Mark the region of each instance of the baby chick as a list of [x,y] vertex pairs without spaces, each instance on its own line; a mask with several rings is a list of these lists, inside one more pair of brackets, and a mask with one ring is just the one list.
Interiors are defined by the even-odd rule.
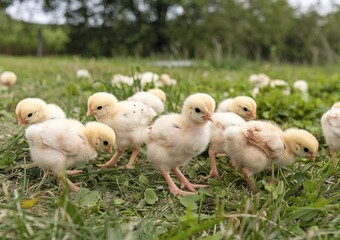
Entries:
[[22,100],[17,104],[15,112],[18,119],[18,125],[29,125],[43,122],[49,119],[61,119],[66,118],[65,112],[58,106],[54,104],[48,104],[41,99],[39,98],[27,98]]
[[222,101],[218,104],[217,111],[218,112],[233,112],[237,114],[247,121],[248,120],[257,118],[256,117],[256,110],[257,106],[255,101],[253,98],[246,96],[238,96],[238,97],[226,99]]
[[0,78],[0,86],[6,87],[6,88],[13,85],[17,80],[17,77],[15,73],[10,71],[3,71],[5,72],[1,73]]
[[258,74],[253,74],[249,76],[249,81],[254,87],[263,88],[269,85],[270,81],[270,79],[266,74],[262,73]]
[[295,89],[302,93],[303,94],[307,93],[308,91],[308,83],[304,80],[296,80],[293,85],[294,89]]
[[130,101],[132,101],[139,102],[151,107],[157,114],[164,112],[164,105],[166,98],[166,96],[164,92],[160,89],[151,89],[146,92],[145,91],[137,92],[132,96],[127,99]]
[[250,174],[259,172],[265,169],[271,169],[273,164],[278,168],[286,166],[294,162],[296,156],[314,159],[318,149],[318,142],[314,136],[308,132],[304,130],[292,128],[283,132],[278,126],[270,122],[262,121],[251,121],[239,126],[231,126],[224,131],[224,135],[226,142],[224,149],[230,158],[233,165],[238,168],[242,169],[243,174],[246,181],[253,193],[257,193],[259,191],[255,185],[254,181],[251,179]]
[[[65,178],[65,170],[72,166],[82,163],[85,163],[97,157],[97,151],[101,152],[105,151],[111,153],[115,138],[115,134],[113,130],[104,124],[93,122],[88,122],[85,126],[81,123],[79,121],[67,119],[54,119],[29,126],[25,131],[25,136],[28,140],[32,161],[41,168],[52,171],[59,179],[64,180]],[[71,191],[77,191],[80,189],[76,185],[66,178],[67,183]]]
[[114,165],[126,148],[134,149],[129,161],[126,167],[128,168],[132,168],[141,146],[146,140],[146,128],[156,115],[156,112],[150,107],[142,103],[130,101],[122,101],[118,102],[117,98],[112,94],[104,92],[98,92],[89,97],[88,102],[88,110],[87,115],[93,115],[97,121],[108,125],[116,132],[116,142],[118,149],[112,158],[103,166],[109,167]]
[[214,113],[213,117],[215,121],[219,123],[218,125],[216,124],[211,124],[211,137],[209,146],[209,150],[208,152],[211,166],[211,170],[208,176],[203,178],[207,179],[211,177],[215,178],[219,178],[219,176],[216,163],[216,156],[219,154],[225,154],[224,147],[226,139],[224,138],[223,133],[225,129],[231,126],[240,126],[244,124],[246,122],[243,118],[236,114],[232,112],[225,112],[223,113]]
[[333,157],[333,162],[334,166],[337,163],[336,152],[340,150],[340,102],[336,102],[332,107],[332,108],[322,115],[321,120],[321,125],[324,137],[329,149],[330,156]]
[[76,73],[77,78],[86,78],[91,79],[91,75],[87,69],[78,69]]
[[[215,101],[210,95],[202,93],[197,93],[188,97],[184,102],[181,114],[172,113],[159,117],[152,126],[148,127],[149,133],[149,138],[147,144],[147,159],[160,169],[161,173],[167,182],[170,192],[174,195],[185,195],[194,194],[195,188],[204,187],[206,185],[199,185],[191,184],[180,171],[179,167],[188,163],[191,159],[204,151],[209,143],[210,135],[210,127],[207,121],[213,121],[212,115],[215,109]],[[187,192],[178,188],[170,176],[170,170],[174,173],[184,187],[193,192]]]
[[112,85],[115,86],[120,84],[124,84],[130,86],[132,86],[134,81],[132,77],[120,74],[117,74],[113,75],[113,76],[111,80]]

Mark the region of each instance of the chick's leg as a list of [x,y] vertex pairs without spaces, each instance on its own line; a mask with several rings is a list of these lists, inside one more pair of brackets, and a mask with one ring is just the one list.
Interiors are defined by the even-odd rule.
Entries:
[[136,147],[133,151],[128,163],[127,163],[126,167],[127,169],[131,169],[134,168],[134,164],[137,156],[140,150],[140,147]]
[[182,190],[178,188],[170,176],[170,175],[169,171],[162,170],[161,173],[165,179],[167,183],[171,194],[176,195],[174,196],[179,195],[183,196],[188,195],[192,195],[196,193],[191,192],[187,192]]
[[257,194],[259,191],[256,186],[253,180],[250,176],[250,172],[248,168],[244,167],[243,166],[242,170],[245,180],[250,188],[252,190],[253,194]]
[[67,170],[67,175],[75,175],[85,172],[82,170]]
[[330,155],[333,159],[333,165],[336,165],[337,163],[337,157],[336,152],[332,149],[334,148],[329,147],[329,153]]
[[114,166],[117,161],[124,151],[124,149],[118,149],[111,159],[106,163],[102,165],[100,165],[100,167],[104,167],[105,168]]
[[189,190],[193,192],[196,192],[195,188],[201,188],[209,186],[207,185],[193,184],[189,182],[189,181],[182,173],[179,169],[180,168],[173,168],[172,170],[177,177],[181,183],[181,187],[184,187]]
[[67,185],[71,191],[76,192],[78,192],[80,188],[77,186],[66,177],[65,174],[57,174],[57,177],[60,185],[61,184],[64,188]]
[[216,152],[211,148],[209,148],[209,155],[211,167],[211,170],[208,176],[204,177],[205,179],[212,178],[218,178],[220,177],[218,173],[216,162]]

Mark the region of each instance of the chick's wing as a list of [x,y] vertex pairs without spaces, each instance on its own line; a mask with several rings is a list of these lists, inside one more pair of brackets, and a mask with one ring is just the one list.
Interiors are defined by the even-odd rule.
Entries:
[[84,132],[84,128],[82,124],[74,122],[72,120],[65,122],[57,120],[46,121],[42,126],[42,130],[40,135],[43,142],[46,145],[61,152],[66,155],[77,155],[80,151],[80,150],[86,146],[86,142]]
[[283,136],[281,129],[270,123],[264,122],[249,122],[243,132],[247,140],[251,145],[255,146],[260,149],[270,158],[276,158],[282,155],[285,150],[285,146]]

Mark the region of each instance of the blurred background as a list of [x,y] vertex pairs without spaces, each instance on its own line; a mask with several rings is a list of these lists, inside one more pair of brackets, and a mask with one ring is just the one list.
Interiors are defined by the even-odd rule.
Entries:
[[265,60],[281,62],[316,64],[340,62],[340,0],[231,0],[41,0],[0,0],[0,54],[19,55],[75,55],[93,57],[103,56],[108,57],[124,56],[143,57],[153,57],[171,59],[189,59],[198,58],[209,59],[238,58],[253,60]]

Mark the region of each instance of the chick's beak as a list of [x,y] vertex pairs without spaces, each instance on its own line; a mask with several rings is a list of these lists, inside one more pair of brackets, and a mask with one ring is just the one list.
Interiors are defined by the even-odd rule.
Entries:
[[92,104],[89,104],[88,107],[87,116],[95,115],[94,114],[92,110],[92,106],[91,108]]
[[250,118],[248,119],[256,119],[256,114],[252,111],[251,111],[246,115]]
[[309,158],[314,161],[316,156],[316,154],[315,153],[311,153],[308,155],[308,159]]
[[27,123],[25,120],[20,117],[18,117],[18,126],[22,125]]
[[105,149],[108,153],[112,153],[112,147],[109,147]]
[[214,119],[213,118],[213,113],[209,112],[207,112],[203,117],[204,120],[208,120],[214,123],[215,123]]

